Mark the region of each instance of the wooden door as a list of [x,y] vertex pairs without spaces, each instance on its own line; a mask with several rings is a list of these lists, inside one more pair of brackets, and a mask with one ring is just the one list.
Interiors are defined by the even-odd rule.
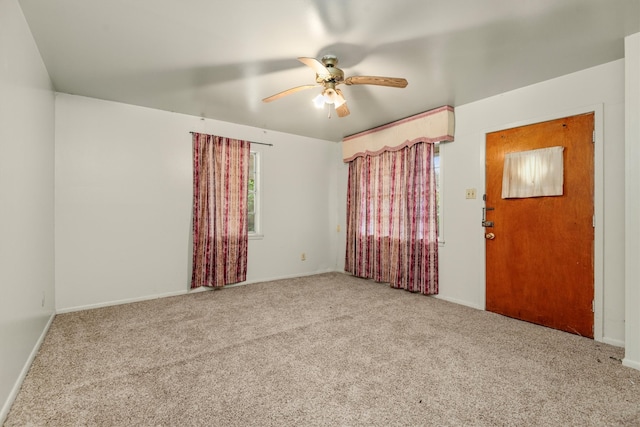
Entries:
[[[491,133],[486,137],[486,220],[493,222],[493,227],[485,227],[486,247],[486,309],[507,316],[593,338],[594,252],[594,153],[593,141],[594,114],[590,113]],[[564,166],[563,194],[559,196],[502,199],[501,194],[505,153],[530,150],[562,145]]]

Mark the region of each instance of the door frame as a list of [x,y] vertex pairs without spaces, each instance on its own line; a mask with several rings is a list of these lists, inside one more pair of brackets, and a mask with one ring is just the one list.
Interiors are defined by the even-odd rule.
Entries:
[[[483,130],[483,145],[481,150],[482,178],[481,188],[486,192],[486,144],[487,134],[508,129],[515,128],[587,113],[594,113],[594,129],[595,135],[594,158],[594,211],[595,217],[594,242],[594,340],[602,342],[604,335],[604,323],[603,319],[604,309],[604,142],[604,105],[600,103],[556,112],[514,122],[492,126]],[[486,245],[482,244],[482,248],[484,261],[483,266],[483,283],[484,291],[482,297],[482,305],[486,311]],[[484,241],[484,229],[480,224],[480,212],[478,218],[479,237]]]

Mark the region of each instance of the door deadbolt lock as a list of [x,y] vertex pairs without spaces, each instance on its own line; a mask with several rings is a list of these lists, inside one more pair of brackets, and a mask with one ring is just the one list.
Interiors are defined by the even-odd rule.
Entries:
[[486,218],[486,212],[488,211],[492,211],[496,208],[492,207],[483,207],[482,210],[482,226],[485,227],[492,227],[494,226],[494,222],[492,221],[487,221]]
[[487,240],[491,240],[495,239],[495,234],[493,233],[487,233],[486,232],[485,237]]

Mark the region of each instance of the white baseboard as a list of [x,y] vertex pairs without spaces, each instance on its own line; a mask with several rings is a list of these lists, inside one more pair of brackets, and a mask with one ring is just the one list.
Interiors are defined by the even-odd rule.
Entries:
[[466,301],[457,299],[438,295],[433,295],[432,297],[456,304],[461,305],[480,310],[484,311],[486,309],[470,302]]
[[[56,314],[60,314],[105,307],[125,304],[150,300],[161,298],[177,296],[186,294],[207,291],[212,289],[205,287],[201,287],[192,290],[188,289],[144,296],[105,302],[65,308],[56,310]],[[226,285],[225,288],[229,288],[237,286],[241,286],[249,284],[294,278],[299,277],[315,275],[335,271],[332,269],[324,269],[313,272],[292,274],[291,275],[277,276],[266,278],[256,279],[230,285]]]
[[3,425],[8,415],[12,405],[16,398],[24,380],[38,352],[55,317],[55,313],[52,313],[40,336],[36,342],[17,379],[1,409],[0,414],[0,425]]
[[290,275],[279,276],[275,276],[268,278],[256,279],[230,285],[226,285],[225,288],[227,288],[246,285],[255,283],[270,282],[272,281],[289,279],[293,278],[310,276],[332,272],[336,270],[328,268],[329,269],[324,269],[313,272],[292,274]]
[[169,297],[186,294],[190,292],[186,288],[185,290],[175,291],[159,294],[150,295],[125,299],[92,304],[85,305],[65,308],[56,310],[56,313],[59,314],[67,313],[98,308],[144,301],[167,297]]
[[625,346],[625,342],[621,340],[608,338],[607,337],[603,337],[601,341],[602,342],[616,347],[620,347],[624,348]]
[[628,367],[638,370],[640,370],[640,361],[635,361],[628,359],[625,356],[622,361],[622,365]]

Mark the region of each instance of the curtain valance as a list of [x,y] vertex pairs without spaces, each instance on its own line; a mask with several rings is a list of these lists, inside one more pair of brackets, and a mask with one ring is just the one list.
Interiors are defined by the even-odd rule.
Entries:
[[357,157],[367,155],[375,155],[385,151],[394,151],[421,142],[438,142],[454,140],[454,109],[450,106],[444,106],[375,128],[349,136],[343,139],[343,162],[349,162]]

